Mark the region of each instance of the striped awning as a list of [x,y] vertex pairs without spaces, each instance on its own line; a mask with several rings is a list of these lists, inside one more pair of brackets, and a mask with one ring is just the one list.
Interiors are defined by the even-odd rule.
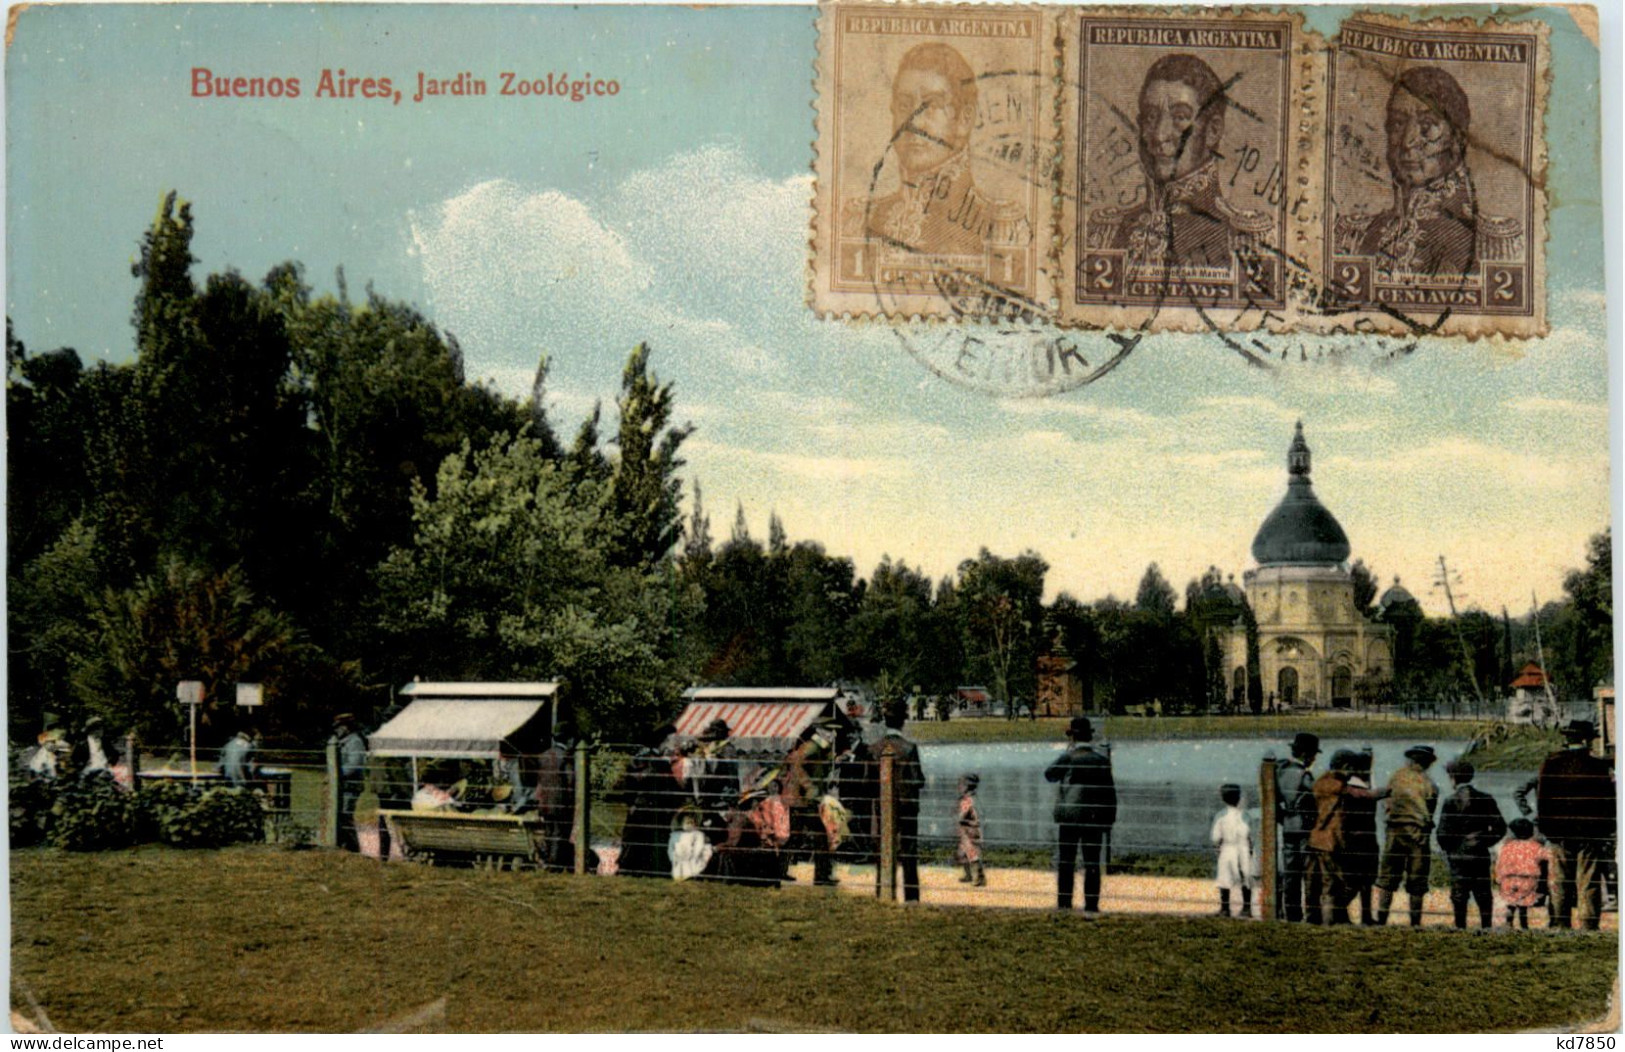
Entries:
[[677,720],[678,734],[696,737],[717,718],[726,721],[732,739],[753,738],[795,739],[831,708],[829,701],[773,700],[747,700],[692,701]]

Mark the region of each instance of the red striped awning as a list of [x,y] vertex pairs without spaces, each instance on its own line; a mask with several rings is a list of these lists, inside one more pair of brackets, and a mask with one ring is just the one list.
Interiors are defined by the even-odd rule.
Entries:
[[731,738],[770,738],[795,739],[830,707],[828,701],[692,701],[677,720],[678,734],[697,737],[712,721],[720,718],[728,724]]

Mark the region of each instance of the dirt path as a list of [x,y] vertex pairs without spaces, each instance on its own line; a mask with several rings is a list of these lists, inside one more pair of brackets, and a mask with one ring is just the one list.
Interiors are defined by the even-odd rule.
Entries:
[[[961,869],[939,866],[921,866],[921,902],[932,905],[1007,908],[1053,908],[1056,890],[1054,873],[1046,870],[1022,869],[988,869],[986,887],[976,887],[960,882]],[[1103,913],[1151,913],[1169,915],[1208,916],[1218,912],[1218,893],[1209,879],[1141,876],[1114,874],[1103,879],[1101,908]],[[874,867],[837,866],[841,893],[873,896],[875,884]],[[1425,926],[1449,926],[1452,922],[1451,907],[1446,889],[1433,889],[1425,899]],[[812,867],[806,863],[791,868],[797,886],[811,891]],[[1406,896],[1399,895],[1389,925],[1406,923]],[[1547,927],[1546,909],[1530,909],[1531,929]],[[1618,925],[1617,912],[1604,913],[1601,928],[1614,931]],[[1496,928],[1504,927],[1504,907],[1496,900]],[[1470,910],[1471,922],[1476,927],[1476,910]],[[1353,909],[1358,920],[1358,904]]]

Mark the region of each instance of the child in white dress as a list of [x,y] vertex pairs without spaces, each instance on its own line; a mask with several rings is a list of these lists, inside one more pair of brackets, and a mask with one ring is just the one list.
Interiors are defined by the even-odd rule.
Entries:
[[1221,799],[1226,806],[1216,817],[1211,830],[1211,839],[1217,851],[1216,883],[1220,897],[1219,916],[1231,916],[1231,892],[1239,889],[1241,900],[1240,917],[1251,918],[1251,888],[1253,868],[1253,857],[1250,828],[1241,807],[1241,791],[1238,784],[1225,784],[1220,791]]

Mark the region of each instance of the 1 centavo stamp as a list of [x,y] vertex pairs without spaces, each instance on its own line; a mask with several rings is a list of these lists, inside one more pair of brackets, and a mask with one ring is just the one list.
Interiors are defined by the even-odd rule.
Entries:
[[1379,332],[1417,331],[1419,320],[1437,334],[1538,336],[1546,331],[1543,261],[1545,226],[1543,119],[1545,99],[1545,24],[1537,22],[1477,24],[1471,21],[1416,23],[1364,14],[1342,25],[1327,71],[1328,123],[1323,241],[1325,313],[1346,327],[1352,318]]
[[1063,192],[1059,228],[1062,317],[1065,322],[1193,331],[1256,328],[1288,307],[1283,255],[1289,243],[1290,184],[1298,167],[1294,133],[1292,60],[1299,33],[1297,19],[1281,14],[1231,12],[1200,16],[1123,10],[1079,12],[1066,20],[1070,71],[1064,104]]
[[1000,314],[1015,303],[1034,310],[1041,301],[1049,182],[1053,47],[1042,12],[1030,8],[843,5],[826,7],[821,16],[814,248],[810,295],[815,310],[836,315],[961,318],[993,303]]

